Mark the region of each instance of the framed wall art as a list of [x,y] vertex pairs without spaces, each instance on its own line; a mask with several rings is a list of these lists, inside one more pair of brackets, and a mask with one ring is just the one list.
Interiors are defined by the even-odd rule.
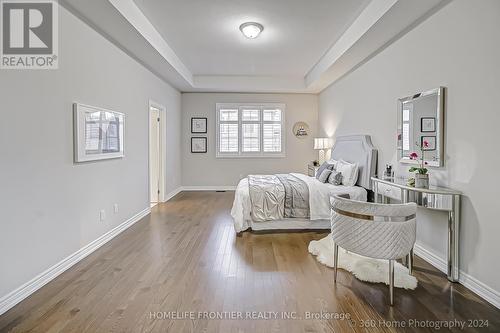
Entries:
[[191,133],[207,133],[207,118],[194,117],[192,118],[191,119]]
[[428,147],[423,149],[426,151],[432,151],[436,150],[436,136],[422,136],[421,139],[421,146],[423,147],[424,140],[428,142]]
[[432,117],[422,117],[421,120],[421,132],[435,132],[436,130],[436,118]]
[[308,124],[304,122],[296,122],[293,127],[292,130],[294,136],[300,139],[307,138],[309,135],[310,129]]
[[207,138],[205,137],[192,137],[191,140],[191,153],[207,153]]
[[125,117],[123,113],[78,103],[74,103],[73,107],[74,125],[74,162],[82,162],[118,158],[124,157],[124,123]]

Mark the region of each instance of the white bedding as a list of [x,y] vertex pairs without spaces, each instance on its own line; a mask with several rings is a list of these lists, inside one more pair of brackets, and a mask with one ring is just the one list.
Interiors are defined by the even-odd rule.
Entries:
[[[354,200],[363,201],[367,201],[367,192],[364,188],[356,186],[337,186],[326,183],[322,183],[314,177],[310,177],[306,175],[297,173],[291,173],[302,180],[307,184],[309,191],[310,219],[314,221],[319,220],[330,220],[330,194],[349,194],[350,198]],[[277,222],[273,221],[269,222],[252,222],[250,214],[251,206],[248,183],[248,179],[244,178],[239,183],[235,192],[235,196],[231,213],[234,221],[234,225],[236,232],[240,232],[249,228],[254,224],[265,223],[270,225]],[[288,224],[292,224],[294,219],[285,219]]]

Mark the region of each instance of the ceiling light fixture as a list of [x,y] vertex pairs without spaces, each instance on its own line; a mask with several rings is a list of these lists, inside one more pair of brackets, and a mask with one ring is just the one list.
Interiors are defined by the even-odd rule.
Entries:
[[263,30],[264,28],[261,24],[254,22],[247,22],[242,24],[241,24],[239,28],[241,32],[242,32],[244,36],[250,39],[254,39],[258,37]]

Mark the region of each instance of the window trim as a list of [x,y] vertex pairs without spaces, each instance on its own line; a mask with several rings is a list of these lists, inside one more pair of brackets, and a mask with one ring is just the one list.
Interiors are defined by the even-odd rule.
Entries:
[[[216,158],[282,158],[286,157],[286,121],[285,117],[286,111],[286,105],[283,103],[216,103],[215,113],[216,117],[215,127],[216,137]],[[219,151],[220,145],[220,115],[219,113],[220,109],[238,109],[238,152],[232,153],[224,153]],[[256,153],[254,152],[250,152],[246,153],[242,152],[242,123],[257,123],[254,121],[243,122],[242,120],[241,109],[246,107],[251,108],[258,108],[261,110],[260,115],[260,120],[258,123],[261,124],[260,129],[260,146],[261,152]],[[265,122],[263,119],[263,114],[262,110],[268,108],[279,108],[281,111],[281,152],[263,152],[263,124],[268,123],[278,123],[276,122]]]

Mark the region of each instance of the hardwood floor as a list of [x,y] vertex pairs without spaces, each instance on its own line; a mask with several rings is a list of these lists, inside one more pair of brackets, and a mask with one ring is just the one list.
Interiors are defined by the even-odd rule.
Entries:
[[[154,207],[151,215],[145,218],[78,264],[0,317],[0,332],[357,332],[432,331],[432,328],[415,328],[415,319],[420,324],[435,325],[437,321],[466,322],[464,331],[455,326],[452,331],[500,332],[500,311],[460,285],[448,283],[444,275],[417,257],[415,272],[420,285],[413,291],[395,289],[395,307],[388,306],[388,290],[386,285],[360,282],[347,272],[340,270],[338,282],[334,286],[332,269],[319,264],[307,251],[309,241],[325,237],[324,233],[253,234],[246,231],[241,237],[236,237],[229,214],[234,192],[183,192],[167,203]],[[239,314],[245,316],[252,313],[256,316],[270,315],[263,312],[277,312],[278,319],[238,319]],[[470,319],[488,321],[488,327],[478,328],[468,327]],[[206,318],[215,315],[226,315],[226,320]],[[306,319],[307,312],[324,318]],[[286,314],[294,319],[282,319]],[[447,332],[449,328],[444,327],[440,331]],[[396,328],[404,324],[406,328]]]

